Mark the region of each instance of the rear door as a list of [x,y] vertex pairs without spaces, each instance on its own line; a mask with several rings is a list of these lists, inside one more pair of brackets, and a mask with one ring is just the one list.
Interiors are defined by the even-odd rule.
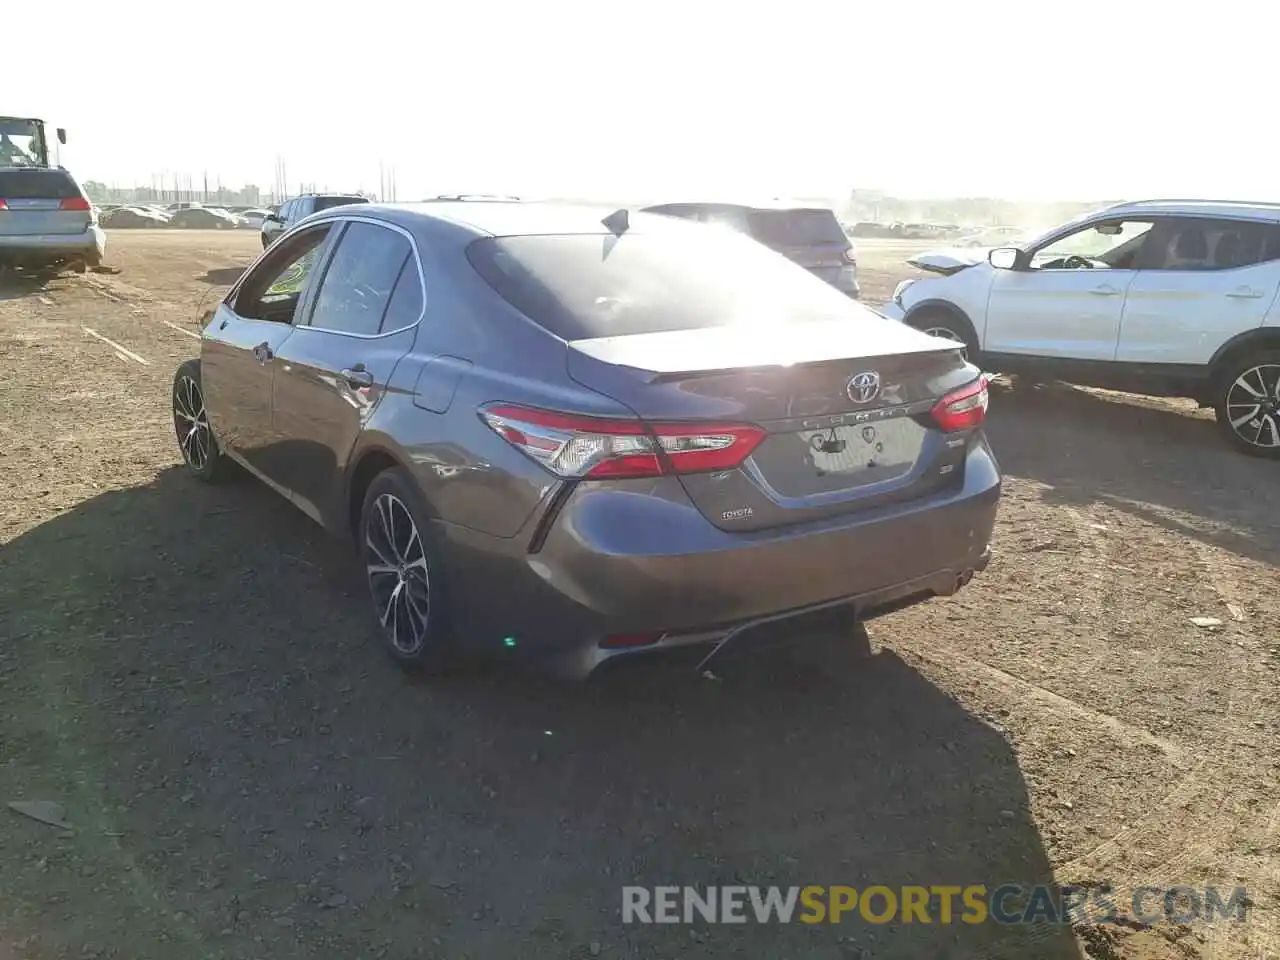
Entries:
[[65,171],[49,169],[1,169],[0,174],[0,236],[51,236],[84,234],[94,218],[91,207],[76,181]]
[[277,366],[276,353],[294,331],[293,323],[314,284],[314,274],[323,254],[332,225],[325,223],[309,229],[272,248],[218,308],[203,334],[202,375],[206,404],[214,433],[222,446],[237,453],[272,482],[281,483],[288,453],[279,448],[272,430],[272,382]]
[[1249,221],[1196,218],[1169,218],[1158,221],[1125,300],[1116,361],[1135,363],[1207,364],[1219,348],[1238,334],[1261,326],[1275,300],[1280,282],[1280,225]]
[[786,256],[830,283],[836,283],[842,270],[849,266],[844,255],[851,245],[832,210],[818,208],[751,210],[747,216],[748,233],[760,242]]
[[320,278],[316,294],[292,335],[277,351],[277,370],[273,385],[273,430],[288,453],[282,481],[305,510],[321,517],[327,516],[341,494],[347,461],[358,435],[383,394],[396,364],[411,348],[425,301],[421,269],[410,235],[394,225],[364,220],[345,221]]

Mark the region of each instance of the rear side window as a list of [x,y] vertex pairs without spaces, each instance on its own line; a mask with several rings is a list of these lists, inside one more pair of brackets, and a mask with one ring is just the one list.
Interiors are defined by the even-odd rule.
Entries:
[[370,336],[379,333],[396,284],[404,267],[411,257],[411,244],[402,234],[389,228],[362,222],[351,222],[343,233],[322,279],[310,322],[312,326],[332,331]]
[[67,199],[81,196],[80,189],[69,175],[60,171],[46,170],[10,170],[0,172],[0,198],[11,199]]
[[647,233],[631,231],[623,235],[554,235],[487,238],[473,242],[466,251],[471,264],[495,291],[538,325],[565,340],[737,325],[746,331],[864,313],[848,297],[803,268],[738,233],[674,224],[669,229]]
[[425,305],[421,280],[416,260],[410,255],[404,263],[383,317],[380,332],[386,333],[409,327],[420,319]]
[[780,246],[808,246],[848,242],[843,230],[833,211],[822,209],[794,209],[790,210],[753,210],[748,215],[748,228],[752,236],[763,243]]
[[328,209],[339,206],[362,202],[361,199],[349,197],[319,197],[315,199],[315,210],[318,211]]
[[1244,220],[1216,220],[1204,218],[1170,218],[1159,222],[1143,252],[1143,270],[1216,270],[1240,268],[1280,258],[1276,225]]

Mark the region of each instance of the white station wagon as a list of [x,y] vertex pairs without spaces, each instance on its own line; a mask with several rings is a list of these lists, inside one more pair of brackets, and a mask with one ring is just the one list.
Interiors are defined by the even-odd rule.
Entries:
[[1153,200],[1115,205],[1083,216],[1019,246],[937,251],[910,258],[910,263],[937,276],[902,281],[881,312],[927,332],[964,344],[970,359],[988,370],[1024,374],[1153,395],[1190,397],[1213,409],[1225,437],[1244,453],[1280,458],[1280,204],[1186,200]]

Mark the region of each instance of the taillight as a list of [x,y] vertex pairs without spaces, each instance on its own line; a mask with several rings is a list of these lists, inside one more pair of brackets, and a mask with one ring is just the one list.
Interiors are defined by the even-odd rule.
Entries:
[[853,247],[850,247],[844,251],[843,256],[844,259],[848,264],[856,266],[856,252]]
[[562,413],[508,404],[490,404],[479,409],[482,420],[500,436],[554,474],[564,478],[622,479],[731,469],[740,465],[765,437],[765,431],[752,424],[661,423],[648,425],[638,420],[608,419]]
[[60,210],[67,211],[89,211],[91,206],[88,200],[82,197],[69,197],[60,200]]
[[0,197],[0,210],[6,210],[8,209],[6,200]]
[[977,380],[946,395],[932,408],[931,415],[940,428],[949,433],[977,427],[984,421],[988,406],[988,388],[986,376],[980,376]]

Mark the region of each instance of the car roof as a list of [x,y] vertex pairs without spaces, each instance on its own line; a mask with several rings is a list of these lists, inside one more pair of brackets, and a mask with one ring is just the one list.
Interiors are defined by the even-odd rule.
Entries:
[[1280,221],[1280,203],[1263,201],[1259,202],[1199,199],[1151,199],[1138,201],[1128,201],[1107,207],[1096,213],[1119,214],[1164,214],[1207,217],[1240,218]]
[[[462,201],[434,201],[400,204],[363,204],[358,212],[338,208],[319,212],[307,218],[307,222],[354,215],[384,219],[409,229],[430,221],[450,224],[476,236],[509,236],[563,234],[601,234],[609,232],[601,220],[620,209],[615,206],[580,204],[562,201],[537,201],[523,202],[466,200]],[[629,209],[632,226],[664,230],[671,229],[669,218]]]
[[664,201],[657,203],[646,204],[642,209],[649,209],[679,206],[730,208],[748,211],[821,211],[834,213],[833,208],[828,204],[793,201],[777,198],[754,202],[704,200],[686,200]]

